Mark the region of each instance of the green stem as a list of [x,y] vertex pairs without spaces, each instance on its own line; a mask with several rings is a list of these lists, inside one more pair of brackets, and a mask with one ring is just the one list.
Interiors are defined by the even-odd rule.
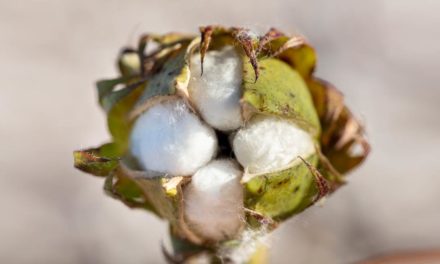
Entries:
[[[200,263],[198,260],[205,258],[209,259],[211,264],[222,264],[226,263],[237,264],[224,259],[223,259],[217,251],[218,248],[210,246],[204,246],[196,245],[185,239],[180,238],[170,233],[171,238],[172,250],[173,250],[172,254],[164,252],[165,256],[169,263],[181,263],[183,264]],[[266,245],[260,244],[255,251],[250,257],[246,264],[268,264],[268,249]]]

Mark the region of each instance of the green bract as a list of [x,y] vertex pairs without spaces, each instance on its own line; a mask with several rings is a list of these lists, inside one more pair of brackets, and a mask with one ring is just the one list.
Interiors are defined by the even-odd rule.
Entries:
[[[100,81],[97,85],[100,104],[107,114],[108,127],[113,141],[96,148],[74,152],[75,167],[88,173],[106,178],[104,187],[107,194],[134,208],[143,208],[168,221],[175,241],[186,241],[192,245],[189,251],[181,250],[182,254],[199,250],[215,251],[219,241],[206,241],[196,235],[185,221],[182,197],[182,189],[191,181],[191,177],[179,176],[170,177],[153,171],[141,171],[129,151],[129,138],[131,129],[137,117],[157,103],[176,98],[183,98],[192,110],[197,113],[188,96],[187,86],[191,75],[189,66],[191,57],[194,53],[201,53],[202,68],[205,54],[210,50],[219,50],[228,45],[233,45],[243,58],[243,73],[241,106],[244,125],[256,115],[276,116],[294,123],[309,133],[315,142],[316,151],[305,157],[298,157],[286,167],[268,173],[250,174],[246,172],[242,179],[247,228],[273,228],[280,222],[312,205],[320,198],[334,191],[344,183],[344,174],[360,164],[367,157],[369,146],[363,135],[363,128],[344,104],[342,94],[329,83],[315,77],[313,73],[316,63],[315,50],[301,37],[289,37],[274,29],[262,36],[257,36],[242,28],[225,28],[217,26],[209,26],[200,28],[201,36],[191,36],[175,34],[142,36],[138,48],[123,49],[118,59],[120,75],[113,79]],[[152,44],[157,46],[147,53],[146,48]],[[227,244],[232,241],[220,241]]]

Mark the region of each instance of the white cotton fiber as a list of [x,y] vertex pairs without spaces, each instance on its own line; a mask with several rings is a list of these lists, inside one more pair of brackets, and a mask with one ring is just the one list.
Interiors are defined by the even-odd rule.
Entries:
[[188,88],[190,98],[197,108],[206,122],[218,130],[228,131],[236,129],[242,125],[242,120],[240,104],[242,77],[242,63],[240,57],[233,47],[228,47],[218,51],[210,51],[206,53],[203,66],[203,75],[201,76],[200,54],[194,55],[191,60],[191,77]]
[[247,168],[249,173],[260,173],[279,170],[290,163],[299,156],[305,157],[314,151],[314,145],[312,137],[306,132],[291,122],[274,117],[257,116],[246,127],[238,131],[233,140],[233,150],[237,159],[243,167]]
[[138,118],[132,130],[131,137],[131,153],[139,162],[143,169],[161,172],[176,176],[191,175],[196,172],[199,168],[208,163],[216,153],[217,147],[217,140],[214,130],[201,122],[199,118],[189,110],[183,100],[172,100],[159,103],[151,107]]
[[213,161],[196,172],[191,181],[184,191],[185,213],[185,217],[190,228],[197,234],[205,239],[212,241],[218,241],[235,236],[239,231],[243,223],[243,193],[240,181],[242,173],[236,164],[232,160],[223,159]]

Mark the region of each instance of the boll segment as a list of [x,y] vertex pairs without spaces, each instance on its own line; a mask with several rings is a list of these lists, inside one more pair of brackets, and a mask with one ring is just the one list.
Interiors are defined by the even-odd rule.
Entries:
[[201,68],[200,53],[192,56],[190,69],[191,73],[191,78],[188,87],[190,98],[199,111],[204,120],[210,125],[217,129],[224,131],[230,131],[239,128],[243,123],[240,104],[241,94],[242,72],[242,62],[240,56],[233,47],[228,46],[219,51],[208,51],[204,59],[203,70],[203,76],[201,73]]
[[184,195],[185,217],[190,228],[200,236],[209,241],[219,241],[236,236],[243,224],[243,189],[240,183],[242,172],[238,167],[235,162],[227,159],[220,159],[211,162],[197,171],[192,177],[191,181],[184,191]]
[[217,141],[215,133],[213,129],[207,126],[194,114],[190,110],[186,105],[184,101],[179,99],[162,102],[151,107],[138,118],[132,130],[130,142],[131,150],[132,155],[136,158],[143,169],[166,173],[174,176],[185,175],[191,175],[196,172],[199,168],[208,163],[216,153],[217,149]]
[[288,165],[299,156],[306,157],[314,152],[314,142],[311,136],[306,132],[290,121],[270,116],[257,116],[251,120],[249,124],[244,128],[239,130],[233,138],[233,149],[237,159],[240,163],[246,169],[248,173],[255,174],[280,170]]

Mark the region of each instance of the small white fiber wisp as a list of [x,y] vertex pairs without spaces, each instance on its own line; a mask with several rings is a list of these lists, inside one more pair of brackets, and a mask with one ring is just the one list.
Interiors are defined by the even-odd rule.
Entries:
[[219,251],[220,252],[219,256],[224,259],[231,261],[230,263],[249,263],[249,259],[259,250],[265,251],[268,250],[270,239],[269,233],[266,227],[264,226],[258,229],[245,229],[237,239],[239,245],[235,245],[232,247],[225,245],[222,246]]
[[283,168],[299,156],[305,157],[314,152],[314,143],[312,138],[308,133],[289,121],[275,117],[265,116],[258,116],[251,120],[249,124],[244,128],[239,130],[233,139],[233,150],[238,160],[243,167],[247,169],[247,172],[254,174],[275,171]]
[[241,59],[239,55],[233,47],[228,47],[218,51],[208,51],[205,56],[203,67],[203,75],[201,75],[200,54],[193,55],[191,59],[191,78],[188,87],[190,98],[197,108],[206,122],[215,128],[224,131],[230,131],[238,128],[243,124],[241,113],[240,100],[241,94],[242,74],[243,68]]
[[206,164],[215,156],[217,149],[217,141],[215,133],[213,129],[203,123],[196,115],[192,113],[183,100],[178,99],[158,103],[139,116],[132,130],[130,141],[131,154],[136,158],[143,169],[166,173],[175,176],[191,175],[196,172],[199,168]]
[[212,241],[219,241],[236,236],[239,232],[244,222],[243,195],[243,188],[240,182],[242,172],[233,161],[226,159],[222,159],[213,161],[196,172],[188,186],[184,189],[185,218],[190,228],[197,234],[205,239]]

